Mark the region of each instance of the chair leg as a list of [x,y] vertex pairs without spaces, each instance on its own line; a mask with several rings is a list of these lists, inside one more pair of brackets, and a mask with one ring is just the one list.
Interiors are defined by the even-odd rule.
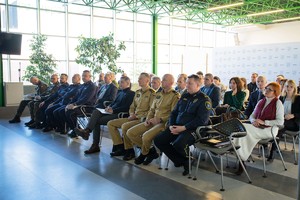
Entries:
[[294,157],[294,164],[297,165],[298,165],[298,163],[296,155],[296,152],[295,145],[296,147],[295,142],[296,136],[294,136],[292,137],[293,143]]
[[207,153],[209,155],[210,159],[212,162],[216,170],[216,173],[219,173],[219,170],[212,157],[210,152],[208,150]]
[[100,135],[99,144],[101,149],[102,140],[103,136],[104,129],[103,131],[103,126],[100,126]]
[[282,134],[284,135],[284,138],[285,150],[287,150],[287,147],[286,142],[287,144],[286,139],[287,135],[286,134]]
[[193,179],[193,180],[197,180],[198,171],[201,157],[202,151],[200,150],[198,157],[196,168],[195,173]]
[[281,153],[281,151],[277,142],[275,138],[274,141],[274,142],[278,151],[279,154],[283,165],[285,171],[287,171],[287,170],[283,157]]
[[221,187],[220,191],[225,191],[224,187],[223,172],[223,156],[220,155],[220,161],[221,175]]
[[263,166],[263,173],[264,171],[263,177],[266,178],[267,177],[266,174],[266,169],[265,158],[265,154],[263,145],[260,146],[262,152],[262,156]]
[[191,152],[189,147],[189,153],[188,151],[189,155],[189,171],[188,178],[191,179],[192,178],[191,173],[191,169],[192,171],[191,166],[192,168],[191,164],[192,166],[191,161],[192,163],[191,158]]

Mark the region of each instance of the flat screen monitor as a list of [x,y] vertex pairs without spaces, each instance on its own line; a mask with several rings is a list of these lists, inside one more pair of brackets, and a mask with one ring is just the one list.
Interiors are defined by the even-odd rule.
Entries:
[[6,54],[19,55],[21,54],[21,50],[22,36],[21,34],[8,33],[4,32],[0,32],[0,54]]

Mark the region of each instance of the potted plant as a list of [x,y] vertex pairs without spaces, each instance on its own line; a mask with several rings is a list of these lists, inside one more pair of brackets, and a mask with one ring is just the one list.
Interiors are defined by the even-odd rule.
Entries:
[[39,77],[38,78],[46,83],[50,83],[50,81],[49,77],[53,74],[55,70],[57,65],[54,61],[54,57],[50,54],[45,53],[45,48],[46,44],[45,43],[47,39],[47,37],[43,35],[40,34],[32,37],[34,38],[31,40],[30,49],[33,53],[29,56],[31,65],[27,66],[25,71],[25,75],[23,76],[23,80],[29,81],[30,77],[35,76]]
[[107,67],[108,70],[114,72],[115,74],[123,72],[122,68],[117,67],[115,61],[121,56],[120,51],[126,49],[124,42],[120,42],[119,46],[114,43],[114,36],[111,32],[110,34],[99,39],[94,38],[90,38],[80,37],[79,40],[79,45],[74,49],[78,54],[76,61],[77,64],[81,64],[87,67],[91,70],[93,77],[97,74],[102,73],[103,67]]

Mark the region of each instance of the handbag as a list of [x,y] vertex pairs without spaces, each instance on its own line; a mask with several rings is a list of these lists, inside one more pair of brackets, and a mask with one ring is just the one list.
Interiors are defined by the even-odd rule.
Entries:
[[226,111],[226,112],[221,114],[221,122],[224,122],[230,119],[236,118],[240,120],[245,120],[246,118],[246,116],[238,109],[234,107],[228,107]]

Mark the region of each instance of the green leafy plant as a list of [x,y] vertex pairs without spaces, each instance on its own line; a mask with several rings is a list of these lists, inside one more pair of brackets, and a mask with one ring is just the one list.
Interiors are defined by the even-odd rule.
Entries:
[[110,72],[111,71],[115,73],[122,73],[123,71],[121,68],[117,67],[115,61],[121,56],[120,51],[126,49],[124,42],[120,42],[119,46],[114,43],[114,36],[111,32],[110,34],[99,39],[93,38],[86,38],[81,36],[79,39],[79,45],[74,49],[78,54],[76,59],[76,63],[88,67],[91,71],[94,78],[96,74],[100,74],[105,66]]
[[35,76],[36,76],[41,80],[47,83],[50,83],[50,77],[54,72],[57,66],[55,62],[54,61],[54,57],[50,54],[45,53],[45,49],[47,37],[43,35],[37,35],[32,37],[34,38],[31,40],[30,49],[33,53],[29,56],[31,65],[27,66],[25,71],[25,75],[23,76],[23,80],[25,80],[29,81],[30,77]]

